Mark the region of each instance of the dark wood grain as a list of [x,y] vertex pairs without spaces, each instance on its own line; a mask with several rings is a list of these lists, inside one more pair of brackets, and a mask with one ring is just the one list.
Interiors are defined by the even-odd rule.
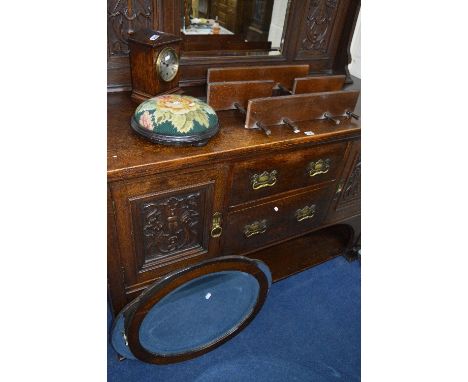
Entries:
[[280,83],[286,87],[291,88],[296,77],[302,77],[308,74],[309,69],[309,65],[281,65],[279,66],[265,66],[245,67],[223,68],[212,68],[208,70],[207,82],[247,81],[258,80],[272,80],[276,83]]
[[349,225],[345,222],[342,224],[334,225],[296,238],[273,246],[268,247],[259,251],[251,252],[248,257],[264,261],[269,267],[272,273],[273,281],[277,281],[290,276],[296,273],[329,260],[344,253],[348,247],[353,234],[353,232]]
[[292,94],[300,94],[307,93],[322,92],[335,91],[342,90],[346,77],[345,75],[337,75],[335,76],[320,76],[297,78],[295,80],[292,89]]
[[172,147],[153,144],[136,135],[130,127],[130,120],[137,106],[131,100],[128,93],[113,93],[108,95],[108,140],[107,149],[108,169],[107,174],[109,181],[152,175],[177,169],[219,163],[224,163],[228,160],[232,160],[255,156],[262,156],[273,152],[277,154],[289,149],[296,149],[302,147],[312,147],[325,142],[331,142],[360,136],[360,121],[348,120],[339,125],[335,126],[325,121],[307,121],[297,123],[302,131],[314,131],[315,135],[296,134],[282,125],[272,127],[273,135],[267,138],[262,132],[244,129],[245,117],[236,111],[232,110],[218,112],[220,131],[205,147]]
[[342,74],[346,75],[346,83],[352,83],[353,81],[349,71],[349,65],[352,60],[350,48],[351,48],[352,37],[360,11],[360,0],[349,0],[347,5],[346,14],[341,28],[341,32],[337,38],[337,44],[336,55],[332,67],[333,72],[337,74]]
[[248,128],[256,128],[255,123],[260,122],[266,125],[273,125],[280,124],[285,117],[294,122],[321,119],[326,111],[333,116],[345,116],[345,112],[354,110],[360,93],[360,91],[349,91],[327,92],[320,93],[294,95],[266,98],[260,98],[249,101],[245,126]]
[[[227,220],[227,228],[223,243],[224,254],[241,254],[285,238],[292,235],[297,235],[311,230],[319,226],[325,216],[328,209],[329,200],[332,195],[333,189],[329,187],[325,187],[320,189],[310,190],[311,189],[283,198],[278,198],[267,203],[257,202],[255,206],[233,212],[228,215]],[[311,218],[305,218],[299,222],[296,213],[299,209],[314,205],[315,212]],[[258,233],[254,233],[250,232],[251,237],[245,232],[246,226],[250,226],[254,223],[264,221],[264,228]]]
[[186,54],[190,52],[195,56],[207,55],[215,53],[211,51],[223,51],[223,55],[229,55],[234,51],[258,50],[263,52],[271,50],[271,42],[267,41],[246,41],[238,36],[236,35],[207,35],[188,35],[182,34],[182,51]]
[[131,86],[131,81],[129,59],[128,37],[137,30],[144,28],[151,28],[158,29],[159,24],[154,7],[154,0],[107,0],[107,54],[108,74],[107,79],[109,91],[129,90]]
[[361,201],[361,159],[360,140],[352,141],[347,155],[346,166],[343,167],[339,180],[336,185],[336,189],[333,201],[327,218],[329,222],[337,221],[344,218],[355,214],[359,214],[361,207],[360,205]]
[[[351,145],[360,139],[360,122],[348,118],[338,126],[322,120],[297,122],[302,133],[296,134],[284,125],[271,126],[273,134],[269,137],[258,131],[244,128],[244,118],[237,110],[218,111],[220,132],[205,147],[174,147],[157,145],[147,142],[132,132],[129,122],[136,107],[127,93],[108,94],[108,149],[109,217],[109,290],[113,310],[118,311],[140,294],[147,286],[170,272],[206,259],[223,255],[228,248],[233,253],[245,255],[268,247],[274,252],[277,244],[319,229],[325,224],[337,224],[357,212],[355,208],[341,208],[339,214],[332,212],[336,201],[334,197],[338,180],[346,179],[356,166]],[[268,211],[267,219],[286,214],[278,220],[275,234],[262,241],[259,237],[251,239],[256,243],[240,248],[236,247],[238,232],[231,231],[240,225],[236,221],[246,216],[245,225],[262,218],[265,207]],[[278,183],[271,187],[265,187],[251,192],[251,177],[254,172],[278,170]],[[164,235],[186,229],[191,223],[194,231],[182,240],[153,239],[148,235],[160,226]],[[327,158],[331,160],[328,172],[308,178],[308,163]],[[298,260],[294,257],[283,257],[285,267],[289,273],[299,272],[303,266],[309,266],[318,260]],[[316,204],[318,220],[306,219],[300,223],[291,221],[297,211]],[[211,237],[214,212],[220,212],[222,232],[221,237]],[[330,255],[327,245],[334,247],[336,241],[325,241],[321,260]],[[316,135],[306,136],[304,131],[313,131]],[[153,218],[156,206],[159,210],[157,219]],[[350,190],[350,199],[354,194],[354,185]],[[174,212],[167,212],[170,203]],[[154,246],[162,245],[162,251]]]
[[[284,40],[280,54],[276,55],[268,55],[269,46],[262,51],[248,51],[236,42],[220,55],[213,54],[213,50],[196,51],[195,55],[185,57],[182,53],[180,86],[184,88],[195,87],[206,83],[207,68],[225,66],[231,67],[257,65],[309,64],[311,73],[347,74],[347,81],[351,81],[347,67],[351,59],[349,48],[360,5],[360,0],[327,1],[323,0],[291,0],[285,21]],[[141,2],[130,0],[119,2],[108,0],[108,86],[110,90],[128,89],[130,85],[130,68],[126,60],[128,56],[127,37],[141,28],[148,27],[180,36],[182,25],[182,0],[156,0]],[[247,19],[243,16],[241,26],[248,27],[242,22]],[[314,25],[314,20],[319,20]],[[250,47],[247,49],[259,49]],[[135,16],[133,20],[128,19]]]
[[115,211],[109,184],[107,190],[107,262],[108,284],[108,294],[111,310],[114,315],[120,311],[125,305],[127,301],[125,290],[125,282],[121,265],[120,254],[118,248],[118,241],[115,216]]
[[[156,61],[159,54],[166,46],[174,49],[180,58],[180,38],[170,34],[157,32],[150,29],[143,29],[133,34],[128,40],[128,44],[130,49],[130,56],[132,83],[132,98],[135,102],[140,103],[145,100],[159,94],[179,92],[178,82],[179,84],[180,69],[174,79],[168,82],[161,80],[156,69]],[[152,41],[148,38],[156,33],[160,37],[156,40]]]
[[[340,173],[343,163],[344,156],[347,146],[347,142],[323,145],[307,149],[297,149],[291,152],[278,153],[273,157],[266,157],[237,162],[233,167],[232,172],[232,182],[230,186],[232,193],[230,200],[230,206],[235,206],[253,200],[257,200],[279,194],[294,189],[319,185],[326,182],[334,181]],[[252,177],[261,174],[266,171],[275,171],[275,183],[270,185],[266,184],[263,187],[254,189]],[[312,163],[321,160],[328,160],[330,164],[325,173],[321,173],[313,176],[309,175],[308,166]]]
[[237,103],[245,109],[247,109],[248,101],[253,98],[267,97],[272,96],[275,83],[273,80],[265,80],[261,81],[246,81],[224,82],[216,82],[208,83],[207,88],[207,102],[215,111],[235,109],[234,103]]
[[[360,243],[360,121],[343,117],[338,125],[322,118],[324,112],[341,116],[347,110],[360,114],[359,92],[341,92],[337,95],[321,92],[313,101],[302,94],[248,102],[250,128],[257,121],[267,124],[272,133],[268,138],[260,129],[245,129],[246,117],[236,110],[218,110],[220,132],[203,147],[174,147],[152,144],[131,131],[130,121],[136,106],[127,92],[108,95],[108,285],[112,312],[117,312],[158,280],[164,280],[169,274],[230,253],[264,260],[271,270],[275,281],[342,254],[354,254]],[[294,91],[318,91],[324,88],[305,88],[311,74],[345,74],[349,83],[348,64],[351,60],[349,48],[360,5],[360,0],[290,0],[281,52],[268,52],[271,45],[266,41],[245,42],[237,36],[209,39],[197,35],[183,41],[178,79],[167,85],[161,84],[154,75],[154,59],[160,47],[138,41],[140,29],[151,28],[172,34],[174,40],[161,45],[178,47],[182,24],[182,0],[108,1],[108,86],[111,91],[130,89],[129,48],[134,53],[131,61],[135,64],[133,98],[138,101],[165,92],[184,90],[185,94],[206,97],[206,82],[269,81],[293,90],[295,78],[299,78]],[[130,347],[139,358],[148,362],[163,363],[188,359],[208,351],[210,346],[174,360],[155,359],[139,346],[138,325],[154,302],[168,293],[170,289],[159,288],[151,298],[144,300],[131,329]],[[222,21],[245,31],[251,23],[244,13],[242,18],[231,22],[227,17]],[[238,7],[240,3],[233,0],[219,0],[220,10],[228,17],[227,7]],[[233,103],[225,89],[215,98],[227,103],[219,107],[231,108]],[[239,103],[245,107],[246,98],[262,98],[252,90],[243,92]],[[296,133],[281,121],[285,117],[295,122],[301,133]],[[219,267],[212,265],[208,272],[219,271]],[[358,79],[350,88],[360,88]],[[259,311],[261,304],[255,308],[254,315]],[[311,177],[311,169],[318,173]]]
[[[213,213],[222,209],[225,187],[226,168],[222,166],[217,166],[210,169],[187,171],[179,176],[169,175],[111,183],[111,191],[114,204],[120,257],[126,265],[124,272],[126,289],[130,291],[184,265],[189,265],[219,254],[219,241],[210,237]],[[199,195],[190,201],[190,195]],[[159,204],[161,206],[154,211],[154,206]],[[180,229],[190,231],[177,233]],[[166,208],[160,204],[169,204]],[[191,217],[187,214],[192,209]],[[151,216],[144,215],[153,212]]]

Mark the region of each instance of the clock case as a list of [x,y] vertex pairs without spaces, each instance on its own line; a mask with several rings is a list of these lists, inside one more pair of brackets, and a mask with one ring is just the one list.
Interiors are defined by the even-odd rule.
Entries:
[[[157,60],[160,53],[164,48],[169,47],[174,48],[180,61],[180,45],[181,39],[174,35],[160,31],[156,31],[149,29],[143,29],[134,33],[128,38],[128,42],[130,50],[130,61],[132,84],[132,92],[131,97],[134,101],[139,103],[154,96],[164,94],[176,93],[180,92],[179,83],[180,68],[174,78],[168,82],[163,81],[159,76],[156,67]],[[160,36],[154,40],[149,39],[155,35]]]

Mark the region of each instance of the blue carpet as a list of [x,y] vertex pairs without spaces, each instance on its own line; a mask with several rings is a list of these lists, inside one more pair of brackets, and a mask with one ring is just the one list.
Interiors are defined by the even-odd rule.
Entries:
[[360,381],[360,262],[349,263],[344,259],[339,257],[272,285],[264,307],[253,321],[246,329],[224,345],[198,358],[181,363],[163,366],[146,364],[138,361],[127,360],[119,362],[114,350],[108,344],[108,382],[144,382],[149,381],[160,382],[261,382],[312,381],[316,382],[341,381],[349,382]]

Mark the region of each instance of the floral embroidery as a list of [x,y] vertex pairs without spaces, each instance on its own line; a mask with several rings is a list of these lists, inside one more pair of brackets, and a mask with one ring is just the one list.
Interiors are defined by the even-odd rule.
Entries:
[[[188,133],[195,127],[194,122],[197,122],[200,127],[204,129],[210,128],[210,114],[216,118],[216,112],[207,104],[193,97],[176,95],[164,95],[147,100],[136,109],[136,114],[141,113],[139,119],[139,123],[147,129],[153,130],[165,122],[169,122],[175,129],[179,133]],[[149,111],[152,111],[152,119]]]
[[191,97],[189,98],[179,96],[169,95],[161,96],[156,100],[156,107],[158,110],[171,112],[175,114],[186,114],[192,111],[195,111],[198,107],[197,103]]
[[140,125],[149,130],[152,130],[153,128],[153,124],[151,118],[151,116],[148,111],[146,111],[140,116],[139,123]]

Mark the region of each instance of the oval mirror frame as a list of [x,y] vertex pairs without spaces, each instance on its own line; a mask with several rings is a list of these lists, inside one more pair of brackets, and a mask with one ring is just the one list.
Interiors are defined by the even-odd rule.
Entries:
[[[116,318],[112,330],[113,345],[120,354],[129,358],[135,358],[147,363],[158,364],[166,364],[179,362],[194,358],[212,350],[229,340],[245,328],[256,316],[264,304],[271,281],[271,275],[269,269],[263,262],[239,256],[226,256],[210,259],[189,267],[173,272],[151,285],[138,297],[123,309]],[[242,320],[238,321],[234,327],[215,339],[189,351],[175,354],[155,354],[146,349],[140,341],[140,329],[147,314],[152,308],[172,292],[192,281],[205,276],[222,272],[243,272],[255,278],[258,283],[259,289],[257,297],[253,307]],[[115,342],[120,342],[120,346],[115,346]],[[127,342],[125,347],[123,341]]]

